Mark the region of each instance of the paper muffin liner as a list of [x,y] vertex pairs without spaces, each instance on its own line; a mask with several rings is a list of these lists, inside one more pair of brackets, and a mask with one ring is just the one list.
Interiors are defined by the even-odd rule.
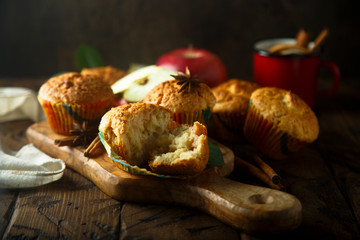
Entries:
[[246,140],[243,133],[243,128],[245,120],[245,116],[240,116],[242,117],[237,116],[234,114],[230,115],[226,115],[213,113],[211,116],[211,120],[208,127],[209,133],[209,135],[216,139],[228,142],[245,142]]
[[250,102],[249,110],[245,121],[244,130],[244,135],[249,142],[264,155],[276,159],[282,159],[287,157],[291,153],[295,152],[309,143],[300,140],[290,135],[283,131],[279,130],[277,126],[264,118]]
[[213,113],[212,115],[217,117],[218,121],[225,127],[229,130],[234,132],[236,133],[240,133],[242,134],[245,121],[246,117],[246,114],[238,113]]
[[62,134],[67,135],[71,135],[69,131],[75,129],[75,123],[80,124],[85,121],[94,122],[99,122],[104,113],[110,108],[112,103],[111,99],[95,103],[89,104],[75,104],[55,103],[48,101],[38,97],[40,103],[51,128],[56,132]]
[[99,132],[99,137],[108,155],[108,156],[118,168],[131,174],[140,175],[144,175],[153,176],[161,178],[165,178],[186,179],[192,177],[190,176],[177,176],[158,174],[153,172],[145,168],[141,168],[135,165],[132,165],[121,159],[111,148],[111,147],[106,140],[102,132]]
[[191,125],[195,122],[197,121],[207,126],[209,123],[210,118],[211,116],[211,112],[210,108],[207,108],[200,111],[188,112],[178,113],[174,113],[173,116],[173,120],[179,123],[180,124],[187,124]]

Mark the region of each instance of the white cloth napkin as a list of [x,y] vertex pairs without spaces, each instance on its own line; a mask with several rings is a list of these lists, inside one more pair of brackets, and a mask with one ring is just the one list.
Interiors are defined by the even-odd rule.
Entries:
[[36,148],[31,144],[29,144],[24,146],[13,156],[0,151],[0,188],[24,188],[35,187],[55,181],[61,178],[65,169],[65,163],[59,159],[53,159]]
[[[65,163],[60,159],[55,159],[47,155],[39,150],[31,144],[25,145],[17,152],[12,152],[6,149],[6,146],[0,140],[0,188],[24,188],[35,187],[55,181],[61,178],[65,169]],[[20,88],[12,88],[0,88],[0,123],[7,121],[23,119],[31,119],[35,122],[44,119],[44,115],[34,92],[28,89]]]
[[26,119],[28,118],[36,122],[43,118],[44,118],[42,110],[40,105],[35,94],[32,90],[23,88],[13,87],[5,87],[0,89],[0,122],[22,119]]

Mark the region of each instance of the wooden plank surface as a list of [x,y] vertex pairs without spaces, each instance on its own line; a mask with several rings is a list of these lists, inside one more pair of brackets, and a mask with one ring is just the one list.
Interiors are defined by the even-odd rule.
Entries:
[[140,239],[146,236],[150,239],[219,239],[219,233],[221,232],[222,239],[237,239],[239,236],[238,232],[234,229],[229,227],[218,220],[206,214],[199,214],[198,211],[182,207],[175,207],[167,205],[154,205],[148,204],[142,205],[131,203],[129,203],[123,206],[121,217],[122,221],[120,236],[121,234],[121,239]]
[[37,239],[35,238],[54,239],[64,237],[69,239],[100,238],[110,238],[114,239],[118,236],[120,224],[119,219],[121,208],[121,203],[108,197],[91,182],[80,178],[83,178],[71,170],[66,170],[65,174],[61,180],[55,183],[32,189],[24,190],[19,193],[10,221],[6,235],[8,239],[29,238]]
[[[0,236],[9,239],[14,236],[25,239],[36,238],[47,239],[54,234],[55,238],[72,239],[87,238],[128,239],[161,238],[165,239],[172,236],[183,236],[183,239],[269,239],[269,236],[247,235],[200,211],[179,206],[169,205],[133,203],[111,199],[90,181],[74,171],[67,169],[62,179],[53,183],[33,189],[0,190]],[[280,174],[288,192],[294,195],[301,201],[303,208],[303,222],[296,230],[271,237],[278,239],[360,239],[359,226],[359,174],[360,128],[359,91],[360,81],[355,78],[350,88],[342,85],[339,94],[334,98],[321,101],[316,111],[319,118],[321,132],[318,140],[285,161],[269,161],[270,165]],[[15,150],[27,143],[24,132],[33,122],[26,120],[0,123],[0,137],[5,145]],[[263,186],[259,181],[236,168],[229,178],[241,182]],[[46,229],[54,219],[61,219],[64,225],[69,225],[79,231],[77,238],[71,236],[69,232],[59,227]],[[246,146],[239,144],[224,144],[232,149],[235,154],[242,156]],[[57,218],[47,218],[39,212],[36,199],[42,199],[42,206],[48,205],[47,214]],[[29,87],[34,86],[31,82],[0,81],[0,86],[20,85],[27,83]],[[75,205],[71,208],[65,201],[54,204],[63,198]],[[101,215],[96,211],[107,206],[110,211],[103,211]],[[72,219],[81,219],[85,221],[72,221]],[[23,220],[34,218],[29,222]],[[9,235],[4,236],[5,229]],[[93,213],[88,215],[87,210]]]

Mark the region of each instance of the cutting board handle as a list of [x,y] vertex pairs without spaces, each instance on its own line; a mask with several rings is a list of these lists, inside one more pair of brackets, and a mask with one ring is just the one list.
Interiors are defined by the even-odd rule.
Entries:
[[190,203],[193,207],[198,208],[216,217],[220,220],[238,229],[241,229],[249,233],[255,232],[258,233],[279,233],[292,230],[299,226],[302,216],[301,211],[302,207],[300,201],[294,196],[284,192],[268,188],[240,183],[220,176],[215,173],[210,173],[207,177],[203,177],[190,182],[188,186],[188,191],[191,192]]

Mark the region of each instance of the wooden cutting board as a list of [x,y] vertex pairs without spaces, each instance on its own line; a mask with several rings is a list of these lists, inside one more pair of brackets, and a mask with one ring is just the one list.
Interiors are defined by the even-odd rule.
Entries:
[[95,158],[86,158],[83,154],[84,148],[59,147],[54,144],[54,140],[64,137],[51,131],[47,121],[34,124],[28,128],[26,133],[29,140],[38,148],[50,156],[64,160],[66,165],[89,179],[112,198],[122,201],[140,202],[166,204],[178,204],[198,209],[212,215],[230,226],[248,233],[279,233],[296,228],[301,222],[301,204],[297,198],[290,194],[268,188],[250,185],[230,180],[225,177],[233,171],[234,165],[234,155],[231,150],[216,142],[223,154],[225,165],[221,167],[209,166],[198,176],[189,180],[173,179],[167,179],[150,176],[134,175],[121,170],[115,166],[105,153]]

